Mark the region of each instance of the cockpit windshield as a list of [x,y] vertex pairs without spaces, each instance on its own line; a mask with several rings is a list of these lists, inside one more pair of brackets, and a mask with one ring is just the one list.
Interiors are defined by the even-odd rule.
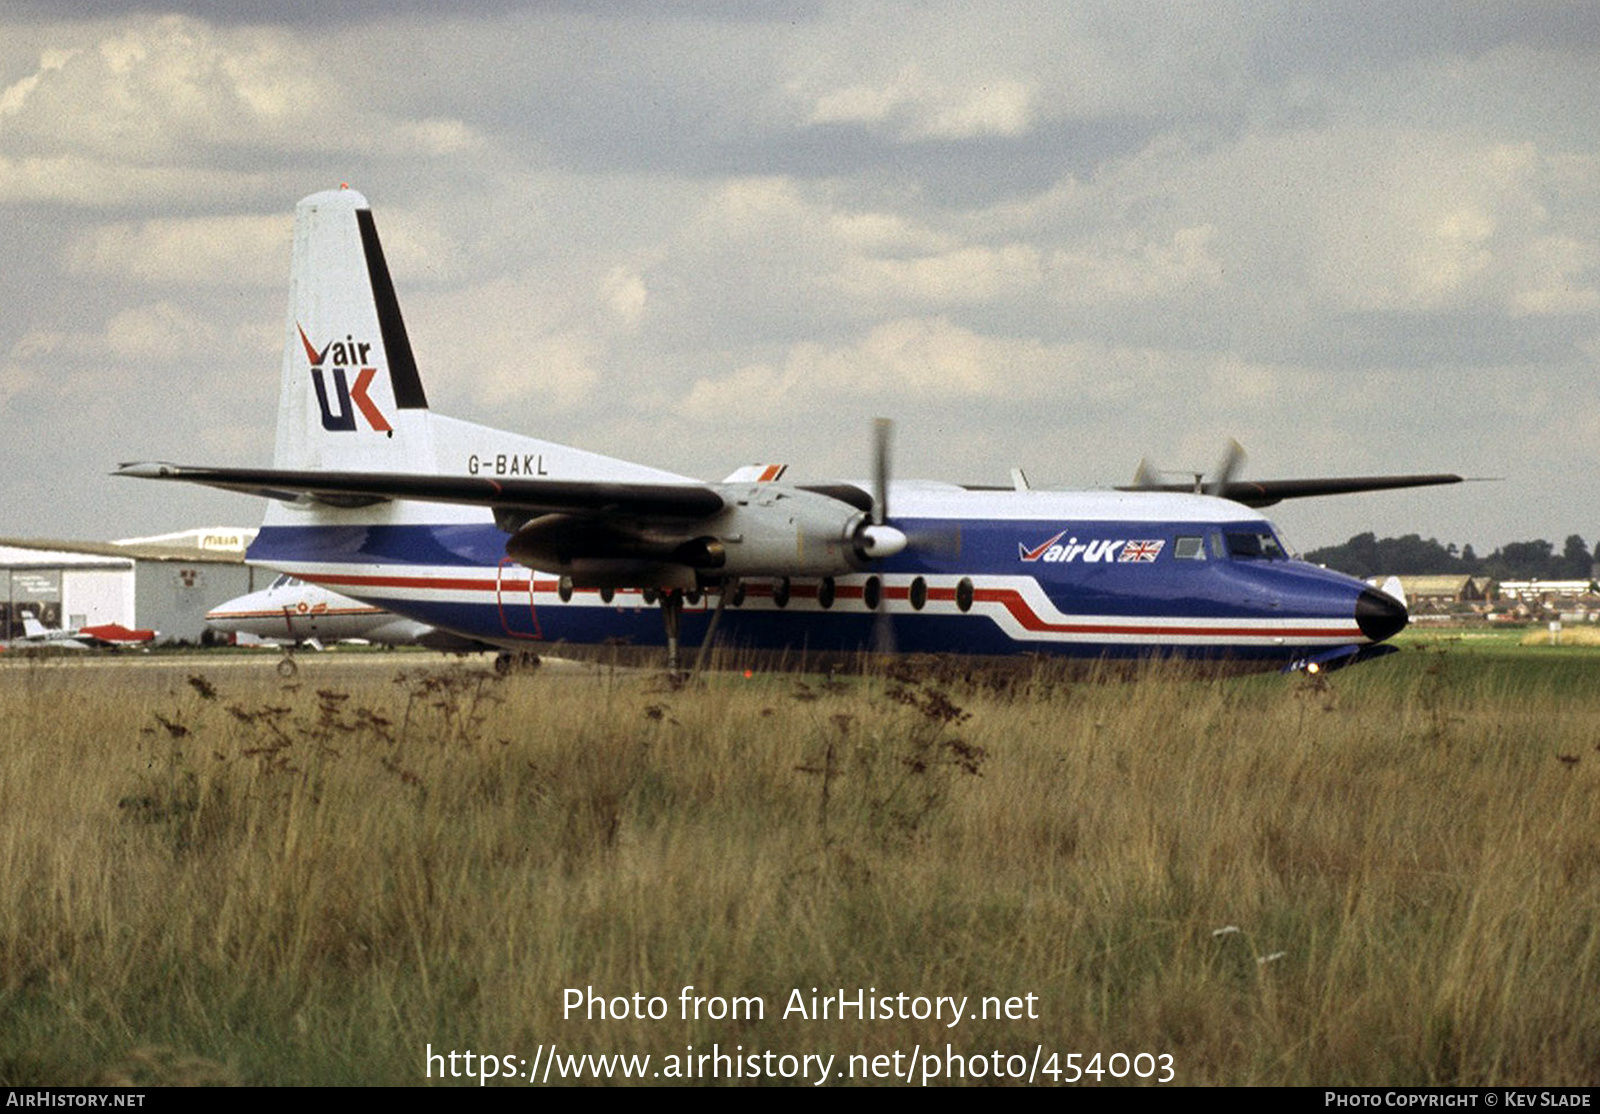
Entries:
[[1234,529],[1223,531],[1228,557],[1239,560],[1287,560],[1291,555],[1270,530],[1262,529]]

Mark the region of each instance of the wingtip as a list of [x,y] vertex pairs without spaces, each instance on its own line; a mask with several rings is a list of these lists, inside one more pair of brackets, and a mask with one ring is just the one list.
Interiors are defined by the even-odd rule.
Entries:
[[123,462],[118,465],[116,469],[111,475],[138,478],[165,478],[177,472],[176,466],[161,462]]

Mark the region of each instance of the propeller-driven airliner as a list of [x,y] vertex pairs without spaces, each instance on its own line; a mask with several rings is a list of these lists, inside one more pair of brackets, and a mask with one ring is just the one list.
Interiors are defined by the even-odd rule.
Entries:
[[201,484],[267,498],[265,522],[246,559],[429,625],[514,651],[561,643],[666,645],[675,669],[680,642],[805,655],[864,650],[1128,658],[1180,655],[1265,667],[1332,667],[1379,653],[1408,620],[1404,602],[1351,577],[1297,559],[1269,520],[1252,507],[1291,497],[1458,481],[1454,475],[1245,482],[1222,476],[1201,493],[1140,478],[1133,489],[1077,492],[1031,489],[1019,475],[1004,489],[890,478],[888,423],[876,424],[869,481],[796,483],[776,468],[751,468],[712,482],[446,417],[430,408],[368,202],[343,187],[309,196],[297,207],[274,458],[270,469],[147,463],[123,464],[118,475]]

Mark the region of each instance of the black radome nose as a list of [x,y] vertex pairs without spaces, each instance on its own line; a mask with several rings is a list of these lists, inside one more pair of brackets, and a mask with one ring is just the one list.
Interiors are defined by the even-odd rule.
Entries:
[[1364,636],[1374,642],[1381,642],[1397,634],[1408,624],[1408,613],[1404,604],[1384,592],[1368,588],[1362,591],[1356,600],[1355,617],[1358,626]]

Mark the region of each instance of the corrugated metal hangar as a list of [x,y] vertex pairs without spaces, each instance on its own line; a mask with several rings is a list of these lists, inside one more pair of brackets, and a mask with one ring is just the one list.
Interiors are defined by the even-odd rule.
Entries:
[[210,528],[163,536],[102,543],[44,539],[0,538],[0,640],[22,636],[22,616],[30,613],[51,629],[69,629],[105,623],[158,630],[158,641],[199,643],[205,633],[204,617],[213,607],[268,583],[275,574],[268,570],[254,570],[243,563],[244,551],[256,533],[254,529]]

